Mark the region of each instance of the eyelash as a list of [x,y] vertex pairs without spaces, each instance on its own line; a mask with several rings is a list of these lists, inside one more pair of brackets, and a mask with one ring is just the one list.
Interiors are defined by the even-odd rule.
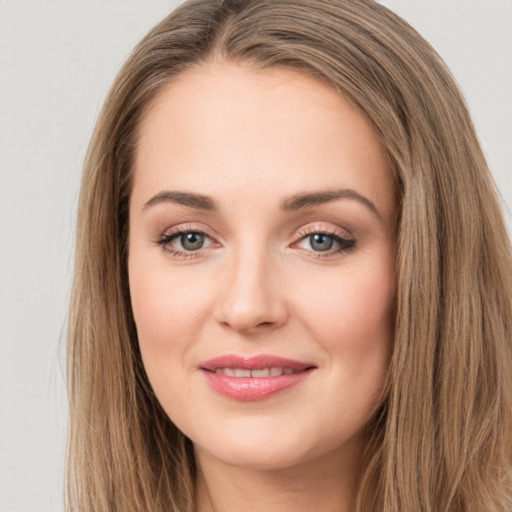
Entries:
[[355,248],[356,240],[347,237],[338,231],[330,229],[320,229],[312,227],[301,230],[298,233],[299,240],[292,245],[294,245],[315,234],[326,235],[332,238],[337,245],[338,243],[338,249],[330,249],[326,251],[318,251],[303,249],[303,251],[308,253],[309,256],[318,259],[322,259],[342,253],[349,253]]
[[164,251],[172,256],[184,259],[191,259],[200,256],[202,251],[201,250],[191,251],[181,251],[170,247],[170,242],[175,239],[185,234],[191,234],[189,233],[199,234],[213,240],[211,236],[203,230],[189,226],[183,226],[181,227],[166,233],[162,234],[158,240],[156,240],[157,245],[161,246]]
[[[307,238],[315,234],[326,235],[334,240],[334,243],[339,245],[337,249],[330,249],[326,251],[315,251],[311,249],[301,249],[310,256],[315,259],[324,259],[342,253],[349,253],[355,248],[356,242],[354,239],[348,238],[340,232],[334,230],[313,228],[308,228],[298,232],[299,239],[291,245],[298,244]],[[183,259],[191,259],[201,256],[203,251],[201,249],[188,251],[183,251],[171,248],[170,243],[175,239],[183,235],[192,233],[202,235],[216,243],[212,237],[203,230],[189,226],[183,226],[161,235],[155,242],[160,247],[167,253],[175,257]]]

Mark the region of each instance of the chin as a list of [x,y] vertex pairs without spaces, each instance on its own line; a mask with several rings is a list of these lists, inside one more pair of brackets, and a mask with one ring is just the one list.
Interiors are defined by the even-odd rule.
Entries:
[[209,455],[225,464],[241,468],[257,470],[277,470],[289,468],[297,465],[307,460],[306,454],[302,453],[301,449],[284,446],[278,446],[259,444],[258,445],[240,442],[232,443],[225,449],[217,449],[208,447],[204,449],[194,445],[195,450],[208,451]]
[[[338,457],[338,452],[351,449],[350,447],[358,444],[357,440],[361,436],[348,436],[331,438],[327,436],[320,442],[312,442],[311,432],[282,428],[272,430],[259,428],[254,426],[244,429],[240,428],[218,434],[210,430],[208,439],[203,437],[193,441],[195,450],[202,455],[213,458],[226,464],[242,468],[258,470],[276,470],[289,469],[314,460],[323,458]],[[215,444],[211,441],[216,438]]]

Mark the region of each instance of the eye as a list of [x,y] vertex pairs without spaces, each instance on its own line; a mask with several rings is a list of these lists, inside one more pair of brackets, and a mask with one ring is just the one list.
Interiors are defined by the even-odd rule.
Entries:
[[313,231],[314,232],[301,233],[303,236],[296,245],[300,248],[317,254],[316,257],[333,255],[342,252],[347,252],[355,246],[355,240],[348,238],[344,235],[343,236],[339,233],[334,233],[317,230]]
[[323,233],[318,233],[309,235],[309,243],[312,249],[316,251],[321,251],[321,252],[329,250],[332,248],[335,242],[334,237]]
[[204,234],[197,232],[191,232],[187,233],[183,233],[175,237],[180,243],[182,248],[188,251],[193,251],[201,249],[205,245],[206,237]]
[[157,244],[163,247],[164,250],[172,255],[184,257],[192,257],[196,253],[212,245],[213,241],[206,233],[196,229],[180,229],[164,234],[157,240]]

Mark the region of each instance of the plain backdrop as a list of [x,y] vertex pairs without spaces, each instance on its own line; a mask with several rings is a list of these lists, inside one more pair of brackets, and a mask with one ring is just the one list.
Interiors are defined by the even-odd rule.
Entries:
[[[151,26],[165,16],[179,2],[168,0],[0,0],[0,512],[52,512],[62,510],[63,465],[66,434],[66,407],[63,342],[72,269],[75,213],[81,168],[89,137],[102,102],[117,70],[132,48]],[[388,0],[383,2],[417,28],[433,45],[446,61],[460,84],[472,113],[480,139],[506,205],[512,204],[512,0]],[[512,227],[511,216],[506,213],[508,225]]]

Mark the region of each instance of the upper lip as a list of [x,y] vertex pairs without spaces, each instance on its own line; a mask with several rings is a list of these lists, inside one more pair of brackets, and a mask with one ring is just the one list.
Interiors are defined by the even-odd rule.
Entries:
[[213,371],[219,368],[233,368],[255,370],[269,368],[278,368],[298,370],[303,370],[315,367],[315,365],[308,362],[303,362],[282,357],[264,354],[250,357],[241,356],[232,354],[224,355],[203,362],[198,366],[202,369]]

